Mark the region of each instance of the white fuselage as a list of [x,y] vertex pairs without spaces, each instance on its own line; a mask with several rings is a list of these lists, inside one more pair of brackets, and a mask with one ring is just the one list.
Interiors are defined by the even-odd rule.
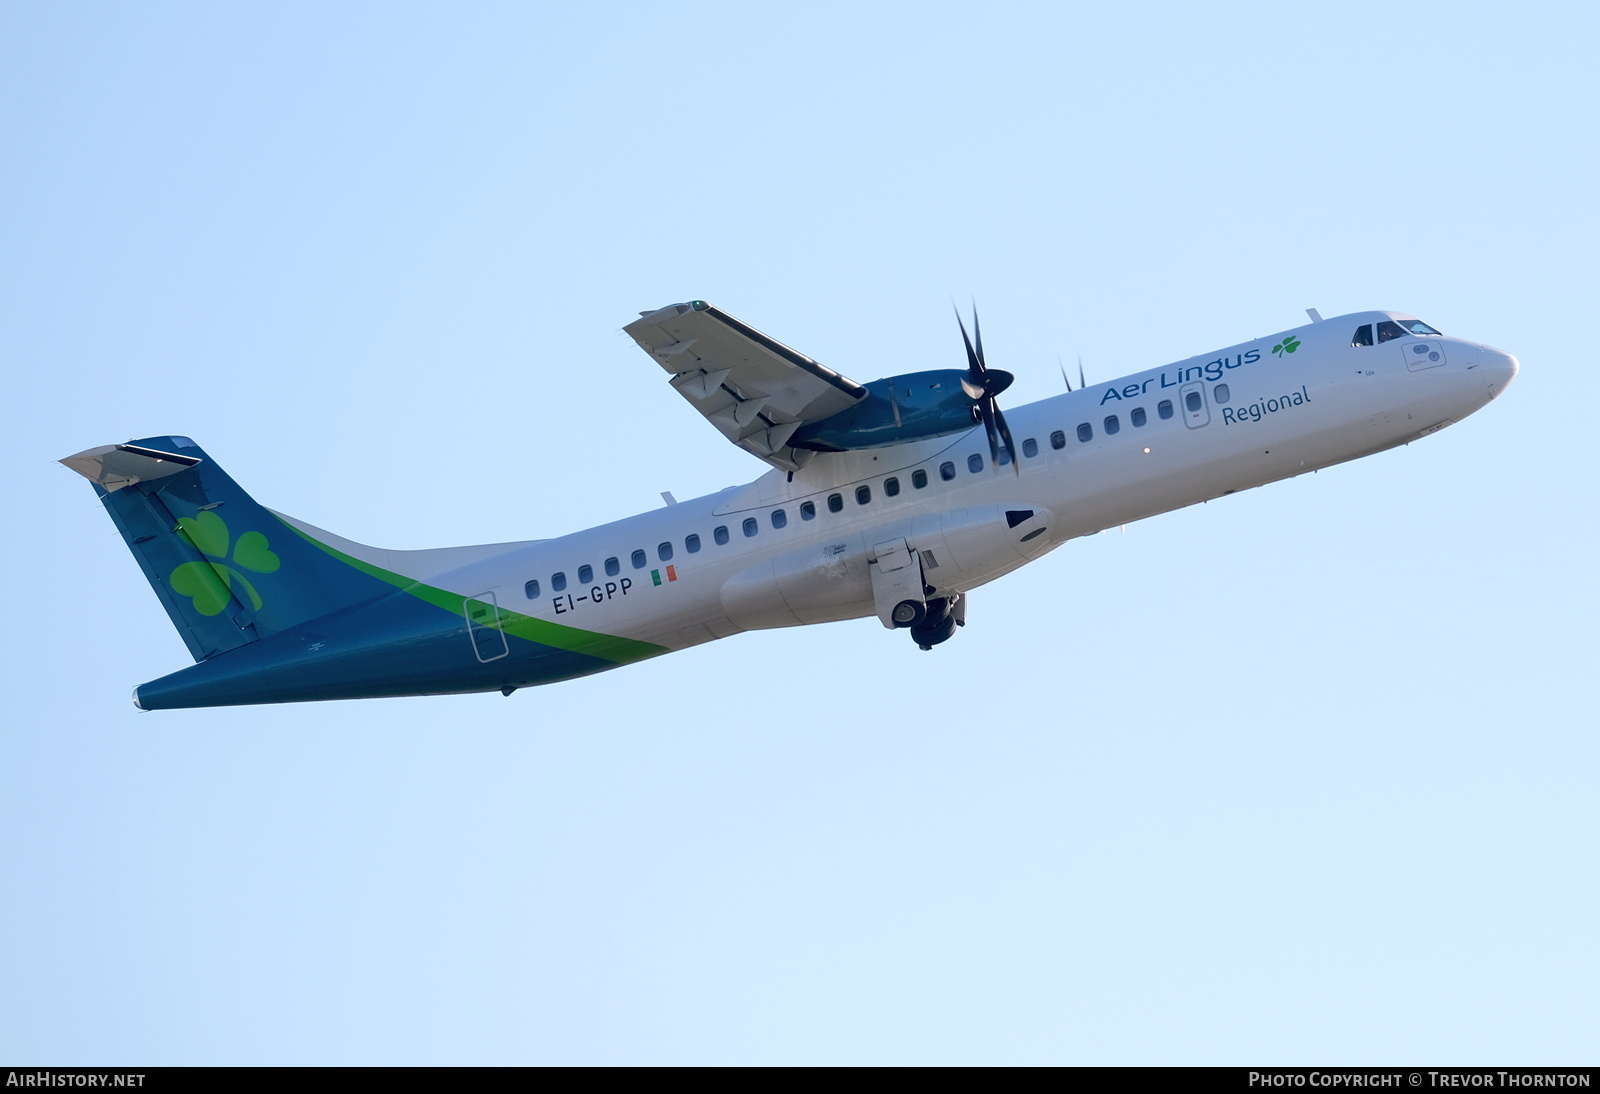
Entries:
[[899,543],[920,555],[929,596],[965,593],[1074,538],[1407,443],[1469,414],[1492,400],[1516,374],[1514,357],[1453,337],[1411,336],[1375,345],[1351,345],[1356,328],[1403,315],[1377,312],[1338,317],[1006,411],[1019,454],[1018,466],[993,467],[983,429],[886,448],[818,455],[792,476],[775,470],[748,484],[551,540],[433,552],[378,552],[340,541],[351,552],[469,597],[490,593],[503,608],[565,625],[677,649],[751,629],[874,615],[870,566],[884,544]]

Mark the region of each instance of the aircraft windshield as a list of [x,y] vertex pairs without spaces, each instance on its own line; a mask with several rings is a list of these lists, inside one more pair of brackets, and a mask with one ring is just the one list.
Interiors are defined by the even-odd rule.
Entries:
[[1410,319],[1412,320],[1400,320],[1400,325],[1414,335],[1422,335],[1443,336],[1440,332],[1420,320]]

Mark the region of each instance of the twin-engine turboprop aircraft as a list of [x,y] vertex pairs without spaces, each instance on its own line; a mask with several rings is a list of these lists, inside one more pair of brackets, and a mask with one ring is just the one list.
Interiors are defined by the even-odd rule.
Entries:
[[729,440],[772,466],[756,482],[554,539],[408,552],[366,547],[260,506],[189,438],[165,435],[91,449],[60,461],[90,479],[198,664],[136,688],[136,706],[154,709],[520,689],[589,674],[748,630],[875,616],[928,650],[964,624],[969,592],[1077,537],[1394,447],[1433,433],[1488,404],[1517,374],[1517,359],[1493,348],[1445,336],[1412,316],[1384,311],[1353,314],[1308,325],[1002,412],[997,401],[1012,377],[986,366],[976,316],[965,368],[919,372],[858,384],[699,300],[642,314],[624,329],[668,373],[670,384]]

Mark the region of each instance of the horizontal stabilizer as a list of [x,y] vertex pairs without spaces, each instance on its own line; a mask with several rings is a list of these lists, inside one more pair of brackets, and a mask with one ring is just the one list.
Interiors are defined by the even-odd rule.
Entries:
[[[126,444],[92,448],[60,460],[62,464],[84,476],[109,493],[137,484],[177,474],[201,462],[200,458]],[[173,438],[182,442],[187,438]]]

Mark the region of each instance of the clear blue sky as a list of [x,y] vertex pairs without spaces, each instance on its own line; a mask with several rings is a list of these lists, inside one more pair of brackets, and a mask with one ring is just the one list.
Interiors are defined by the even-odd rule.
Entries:
[[[1588,331],[1597,298],[1595,9],[1581,3],[1284,5],[824,4],[33,4],[0,9],[0,349],[14,469],[2,561],[11,579],[0,768],[0,1058],[40,1064],[730,1062],[1574,1063],[1597,1056],[1596,491],[1588,411],[1600,402]],[[858,379],[962,363],[950,298],[979,300],[991,362],[1018,373],[1011,404],[1059,391],[1058,354],[1100,380],[1345,311],[1388,306],[1519,355],[1524,373],[1501,401],[1424,443],[1070,544],[974,596],[967,629],[931,654],[869,621],[743,636],[595,678],[516,694],[139,715],[128,690],[189,660],[88,486],[52,461],[88,446],[169,431],[193,435],[261,502],[369,544],[412,547],[551,536],[752,478],[762,469],[687,409],[619,328],[640,310],[700,296]]]

